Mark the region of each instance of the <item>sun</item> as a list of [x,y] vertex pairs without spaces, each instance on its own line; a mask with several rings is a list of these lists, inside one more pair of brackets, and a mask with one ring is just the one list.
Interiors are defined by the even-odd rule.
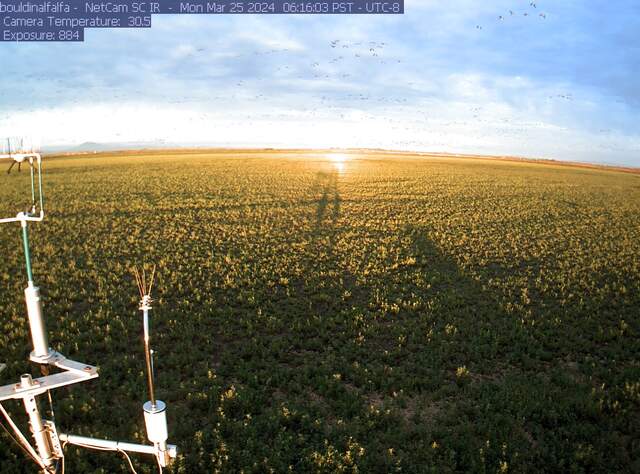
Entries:
[[342,153],[331,153],[327,155],[328,160],[333,163],[336,170],[341,174],[345,171],[345,164],[350,160],[350,156],[346,154]]

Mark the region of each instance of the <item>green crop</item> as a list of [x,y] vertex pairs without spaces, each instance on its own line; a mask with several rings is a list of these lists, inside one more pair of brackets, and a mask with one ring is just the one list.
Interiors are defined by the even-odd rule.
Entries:
[[[181,452],[171,472],[385,472],[640,472],[640,174],[546,164],[353,152],[342,164],[321,153],[240,152],[144,153],[55,158],[44,161],[45,222],[30,226],[34,276],[42,290],[51,346],[73,359],[100,366],[100,379],[53,392],[57,426],[62,432],[145,443],[142,403],[147,400],[138,295],[130,269],[144,263],[157,265],[156,299],[152,313],[152,341],[156,351],[157,397],[167,402],[170,440]],[[8,363],[1,384],[15,382],[22,372],[40,373],[26,360],[30,349],[23,296],[26,283],[18,223],[0,228],[4,256],[0,264],[0,361]],[[127,472],[121,456],[67,447],[66,472],[97,473]],[[36,472],[3,432],[0,453],[1,473]],[[0,200],[6,208],[17,199],[19,175],[1,176]],[[147,456],[131,456],[139,473],[157,471]],[[18,402],[4,404],[21,421]]]

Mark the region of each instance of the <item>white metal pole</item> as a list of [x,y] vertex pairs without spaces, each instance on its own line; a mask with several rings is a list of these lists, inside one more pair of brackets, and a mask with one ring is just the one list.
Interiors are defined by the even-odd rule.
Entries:
[[[59,439],[63,442],[83,447],[103,449],[108,450],[133,452],[145,454],[157,455],[157,450],[156,446],[129,443],[116,441],[98,439],[74,435],[63,433],[59,433]],[[167,445],[167,450],[173,459],[177,453],[177,447],[174,445]]]
[[[48,433],[39,411],[35,395],[30,395],[23,398],[24,406],[29,417],[29,421],[39,457],[47,470],[53,472],[55,462],[55,458],[52,454]],[[33,386],[32,377],[28,374],[21,375],[21,388],[26,389]]]

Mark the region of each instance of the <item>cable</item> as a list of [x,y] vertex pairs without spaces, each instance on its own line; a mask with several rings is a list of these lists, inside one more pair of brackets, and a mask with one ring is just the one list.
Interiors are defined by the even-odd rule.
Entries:
[[[47,394],[51,419],[51,421],[55,423],[55,413],[54,411],[52,395],[50,390],[47,390]],[[40,370],[43,376],[47,376],[50,375],[50,367],[46,364],[41,364],[40,366]]]
[[63,454],[61,462],[61,466],[62,466],[61,470],[61,474],[65,474],[65,463],[64,448],[64,444],[61,449],[63,450]]
[[59,464],[61,465],[61,474],[65,474],[65,455],[64,450],[66,446],[67,442],[62,442],[60,446],[62,454]]
[[18,446],[27,456],[28,457],[32,459],[33,461],[38,462],[38,460],[32,456],[30,452],[26,449],[18,439],[16,439],[6,426],[0,420],[0,425],[6,433]]
[[163,474],[163,469],[161,464],[160,461],[159,455],[156,455],[156,459],[158,466],[159,470],[159,474]]
[[134,468],[131,460],[128,454],[123,450],[117,450],[120,452],[124,455],[128,462],[130,467],[133,474],[137,474],[136,470]]
[[120,449],[106,448],[95,446],[74,442],[73,445],[90,449],[101,451],[119,452],[119,453],[123,454],[126,459],[133,474],[138,474],[134,467],[130,458],[126,451]]
[[55,414],[53,406],[53,402],[51,392],[50,390],[47,390],[48,399],[50,412],[51,417],[51,421],[55,423]]

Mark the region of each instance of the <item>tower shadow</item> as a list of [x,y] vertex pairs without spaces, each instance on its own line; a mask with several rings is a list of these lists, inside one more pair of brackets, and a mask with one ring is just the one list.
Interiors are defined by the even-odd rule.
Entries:
[[330,248],[335,244],[336,228],[340,214],[342,200],[338,188],[338,174],[335,170],[331,172],[321,171],[317,173],[315,182],[311,189],[312,195],[319,195],[315,212],[315,220],[312,232],[312,240],[316,241],[323,236],[329,237]]

